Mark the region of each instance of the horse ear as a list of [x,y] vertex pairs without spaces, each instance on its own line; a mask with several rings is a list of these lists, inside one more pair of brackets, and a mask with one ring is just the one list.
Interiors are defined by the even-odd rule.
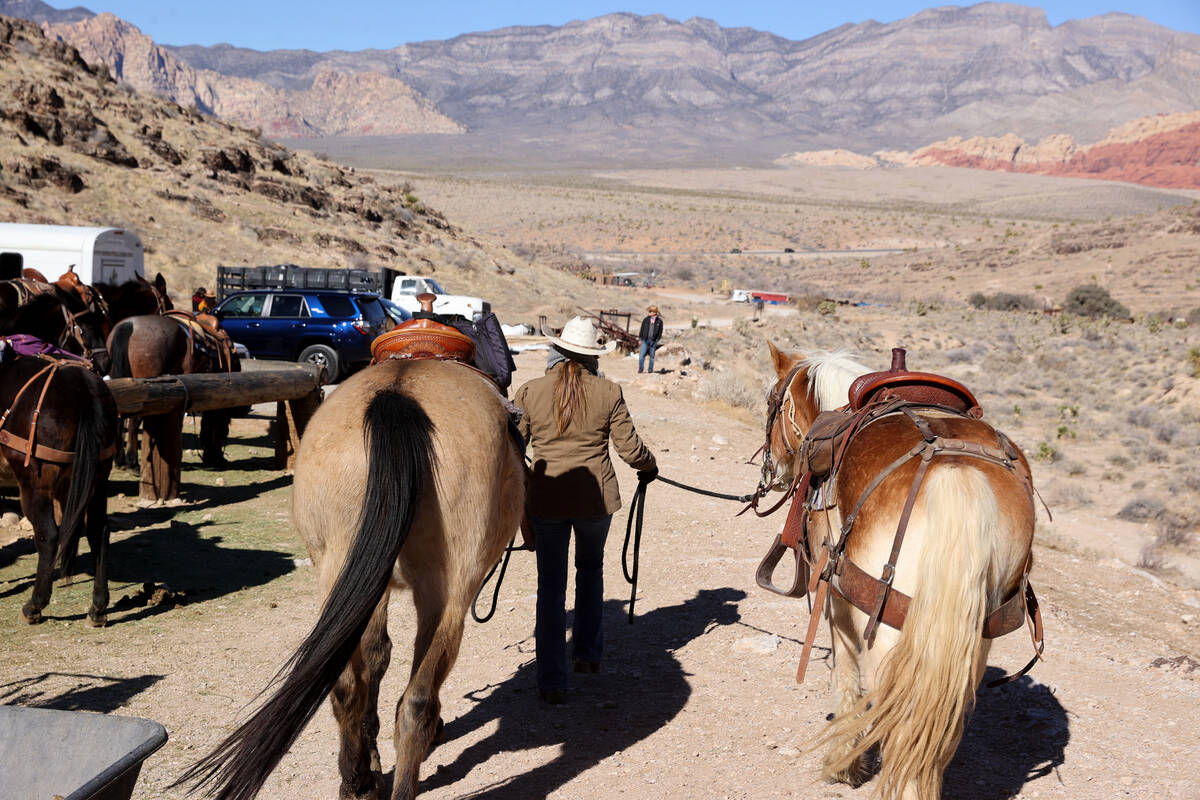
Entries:
[[769,339],[767,342],[772,360],[774,368],[779,378],[786,376],[796,362],[796,358],[787,354],[775,347]]
[[166,292],[166,284],[163,276],[160,271],[156,276],[154,283],[155,287],[161,292],[165,294]]

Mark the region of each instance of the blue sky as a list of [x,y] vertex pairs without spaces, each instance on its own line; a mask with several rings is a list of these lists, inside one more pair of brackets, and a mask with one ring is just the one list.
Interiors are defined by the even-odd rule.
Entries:
[[[81,2],[50,1],[57,9],[82,5],[97,13],[107,10],[131,22],[162,44],[213,44],[224,42],[257,49],[306,48],[315,50],[385,48],[409,42],[449,38],[461,33],[494,29],[510,25],[558,24],[619,11],[647,14],[661,13],[673,18],[707,17],[727,27],[748,26],[793,39],[803,39],[847,22],[894,21],[940,3],[935,0],[926,3],[895,0],[844,0],[840,2],[814,2],[803,0],[659,0],[655,2],[626,2],[605,0],[565,3],[543,0],[293,0],[207,0],[203,2],[164,2],[157,0],[85,0]],[[1042,4],[1052,24],[1113,11],[1133,13],[1174,29],[1200,34],[1200,0],[1056,0]]]

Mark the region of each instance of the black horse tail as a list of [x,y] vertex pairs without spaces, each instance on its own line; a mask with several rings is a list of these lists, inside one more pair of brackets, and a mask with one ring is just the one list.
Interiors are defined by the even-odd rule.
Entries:
[[415,400],[392,389],[379,392],[367,405],[363,422],[368,458],[367,488],[354,540],[314,628],[277,674],[278,690],[249,719],[214,750],[187,770],[173,786],[188,783],[219,800],[251,800],[330,692],[350,660],[375,609],[388,586],[392,571],[415,516],[419,496],[434,474],[433,423]]
[[[79,398],[75,438],[74,458],[67,497],[62,510],[58,556],[60,560],[68,545],[76,540],[83,516],[94,491],[100,452],[104,442],[106,430],[105,410],[100,397],[84,385],[75,387]],[[59,380],[63,380],[63,373],[59,373]]]
[[112,361],[109,372],[111,378],[122,378],[133,377],[129,359],[129,344],[133,329],[133,323],[127,320],[119,323],[112,330],[109,340],[109,354]]

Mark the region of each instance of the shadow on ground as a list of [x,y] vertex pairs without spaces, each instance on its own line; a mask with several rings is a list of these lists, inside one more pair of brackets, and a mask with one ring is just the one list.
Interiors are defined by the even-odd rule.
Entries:
[[561,750],[555,760],[466,796],[517,800],[544,797],[595,765],[658,731],[682,710],[692,691],[674,651],[718,625],[734,624],[740,617],[736,604],[747,595],[738,589],[701,590],[696,597],[679,605],[656,609],[638,617],[634,626],[626,624],[622,601],[607,601],[605,611],[606,659],[600,674],[576,674],[565,705],[553,707],[541,703],[536,688],[535,664],[531,659],[506,681],[468,696],[478,701],[472,711],[446,724],[446,739],[455,739],[494,722],[500,727],[493,734],[467,748],[453,763],[441,767],[422,783],[422,791],[453,784],[497,754],[557,745]]
[[[977,693],[976,706],[956,755],[946,769],[943,796],[947,800],[1008,800],[1019,795],[1027,782],[1047,776],[1065,762],[1065,750],[1070,738],[1067,713],[1049,687],[1036,682],[1028,675],[992,690],[982,686]],[[984,683],[1004,677],[1004,671],[989,666],[983,679]]]
[[136,677],[122,678],[85,674],[49,672],[33,677],[20,679],[0,686],[0,703],[53,709],[107,713],[114,711],[125,705],[134,697],[163,679],[165,675],[149,674]]

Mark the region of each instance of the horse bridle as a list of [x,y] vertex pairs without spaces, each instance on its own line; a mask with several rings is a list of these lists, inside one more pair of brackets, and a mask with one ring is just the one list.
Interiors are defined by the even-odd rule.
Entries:
[[[782,482],[778,474],[779,466],[772,454],[771,445],[771,435],[782,414],[788,423],[781,436],[786,453],[794,458],[804,437],[796,421],[796,406],[791,394],[791,387],[804,365],[796,363],[773,388],[767,397],[767,417],[764,443],[759,452],[763,455],[760,479],[750,506],[761,516],[765,516],[778,508],[794,492],[795,480],[789,485]],[[785,491],[784,500],[769,511],[760,513],[757,508],[757,501],[775,489]],[[789,440],[788,430],[797,443],[793,445]]]

